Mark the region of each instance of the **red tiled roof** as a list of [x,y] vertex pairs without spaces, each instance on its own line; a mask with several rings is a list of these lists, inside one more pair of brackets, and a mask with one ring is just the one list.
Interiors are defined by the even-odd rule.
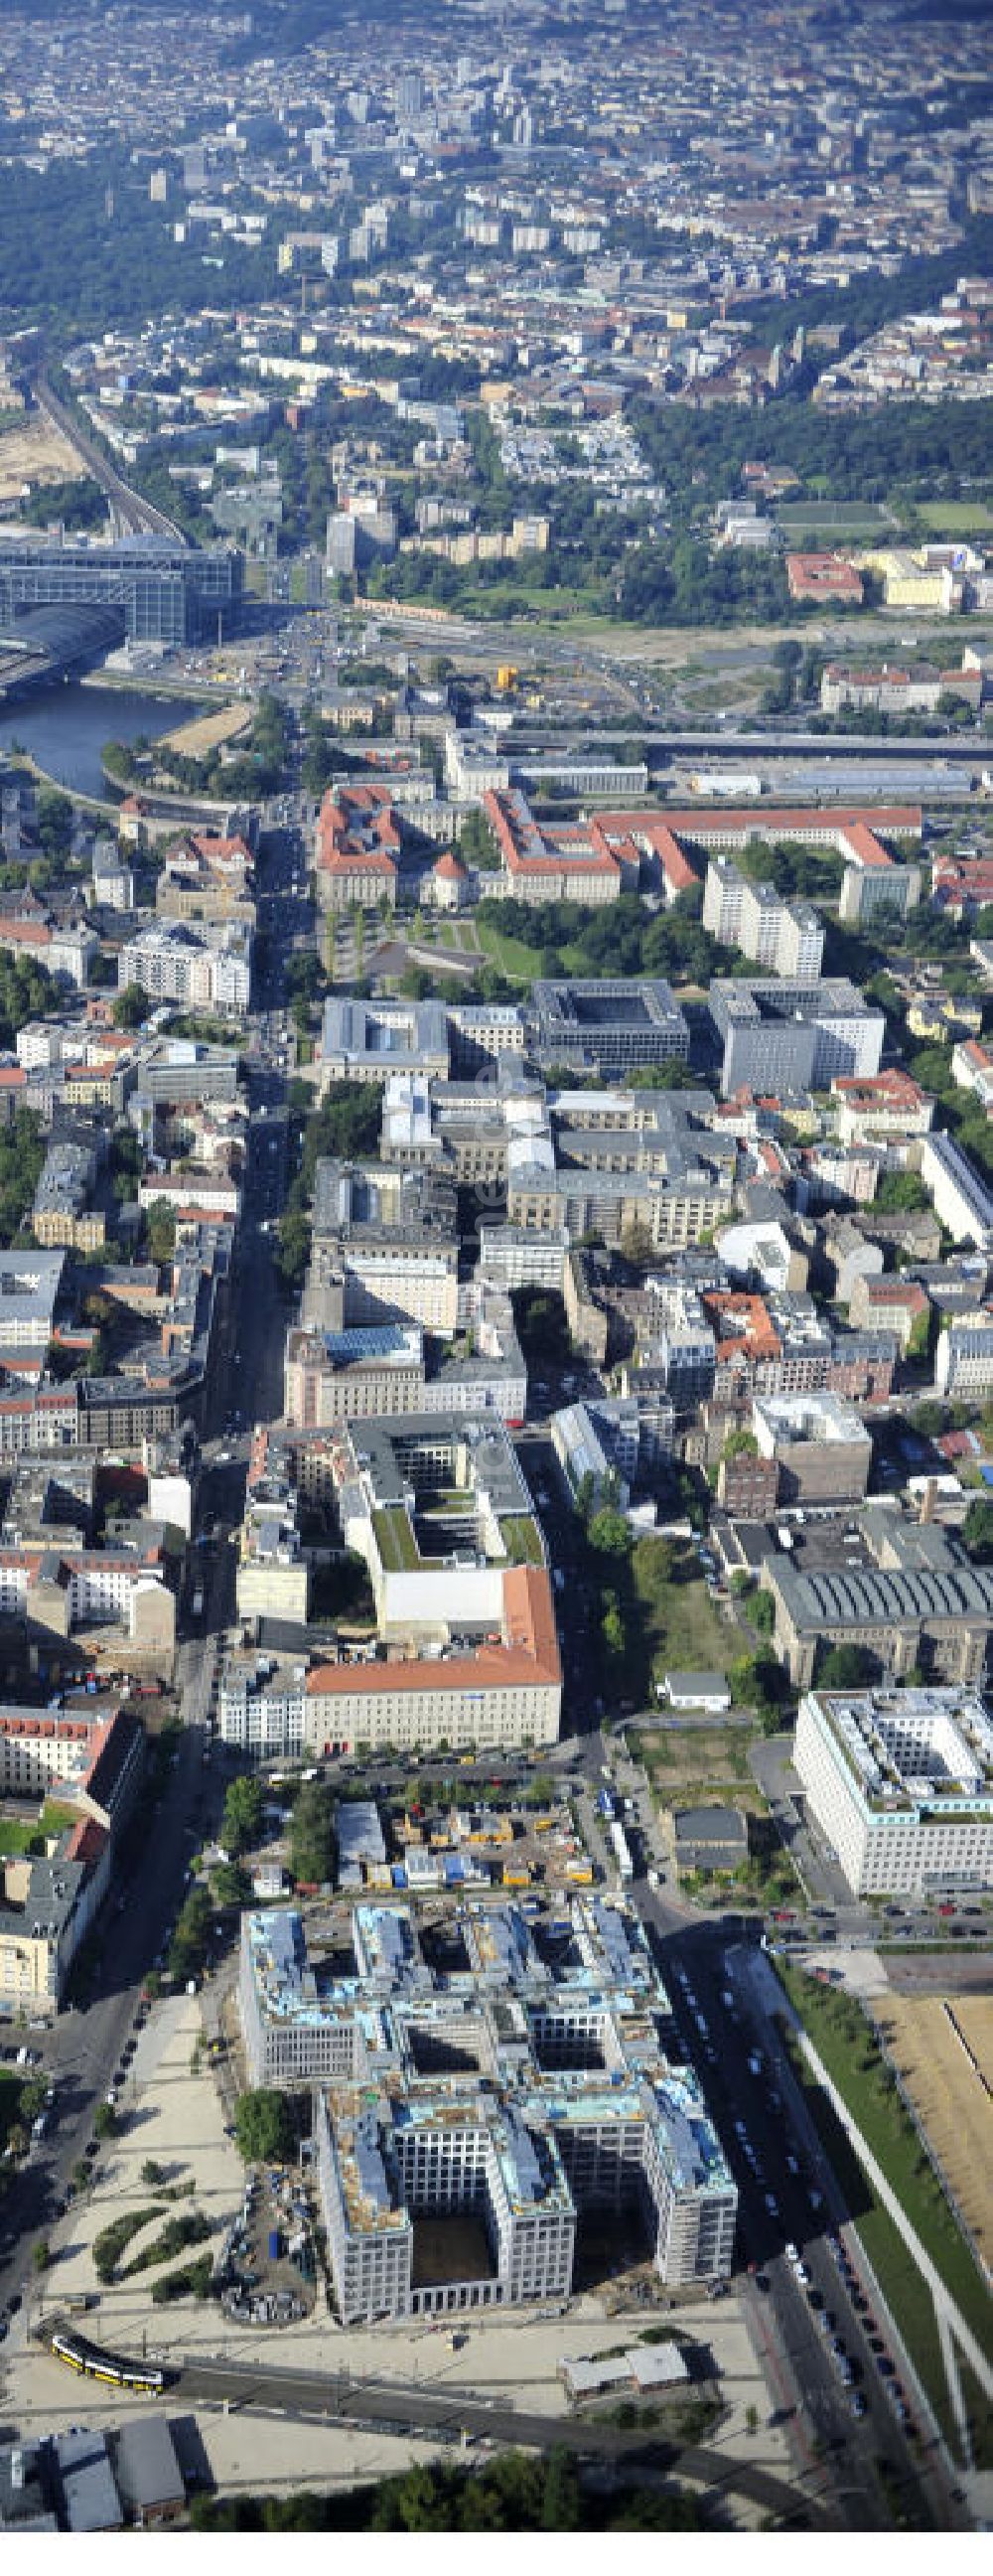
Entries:
[[356,1692],[378,1695],[392,1691],[424,1693],[440,1689],[460,1691],[520,1683],[561,1683],[561,1667],[549,1578],[543,1568],[519,1567],[508,1570],[503,1581],[505,1641],[498,1645],[483,1642],[474,1653],[437,1659],[424,1657],[396,1662],[320,1665],[307,1675],[307,1696],[341,1696]]

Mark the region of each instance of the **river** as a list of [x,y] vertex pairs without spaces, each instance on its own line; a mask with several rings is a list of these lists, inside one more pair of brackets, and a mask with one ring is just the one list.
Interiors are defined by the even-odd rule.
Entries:
[[195,701],[65,683],[28,694],[6,707],[0,717],[0,756],[17,743],[58,784],[81,795],[100,797],[108,794],[101,767],[101,749],[109,739],[131,742],[141,735],[151,740],[192,718],[198,712]]

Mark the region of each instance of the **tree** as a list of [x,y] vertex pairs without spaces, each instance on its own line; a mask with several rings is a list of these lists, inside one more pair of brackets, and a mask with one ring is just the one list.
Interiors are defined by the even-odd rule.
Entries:
[[245,1906],[250,1900],[252,1891],[250,1881],[244,1869],[236,1863],[221,1863],[213,1871],[212,1876],[214,1893],[217,1904],[223,1907]]
[[291,2105],[286,2095],[277,2089],[261,2088],[243,2094],[238,2101],[235,2118],[235,2131],[238,2149],[246,2163],[272,2164],[286,2162],[294,2155],[295,2135]]
[[176,1218],[174,1209],[169,1201],[163,1198],[156,1198],[147,1209],[145,1220],[146,1241],[150,1259],[158,1265],[163,1265],[171,1259],[175,1249],[176,1233]]
[[34,2271],[40,2275],[48,2269],[52,2260],[51,2249],[46,2239],[37,2239],[34,2244],[32,2250],[32,2264]]
[[841,1644],[821,1649],[819,1659],[818,1686],[825,1689],[842,1690],[856,1690],[866,1687],[876,1675],[876,1661],[868,1650],[856,1644]]
[[758,1634],[765,1637],[772,1637],[775,1623],[775,1605],[771,1594],[766,1589],[759,1589],[753,1604],[751,1612],[752,1622]]
[[601,1622],[601,1636],[609,1658],[619,1660],[624,1656],[626,1640],[624,1625],[618,1601],[615,1595],[609,1593],[606,1597],[606,1605]]
[[983,1565],[993,1562],[993,1502],[978,1496],[969,1506],[962,1527],[962,1537],[974,1560]]
[[118,993],[113,1006],[113,1018],[116,1027],[123,1030],[136,1030],[145,1022],[150,1006],[148,996],[143,987],[137,982],[129,982]]
[[588,1536],[590,1545],[601,1553],[616,1557],[625,1557],[630,1554],[633,1543],[633,1536],[630,1526],[620,1511],[607,1507],[598,1511],[588,1523]]
[[140,2172],[140,2178],[145,2186],[150,2188],[162,2185],[167,2179],[167,2169],[155,2160],[150,2158],[143,2162]]
[[512,1292],[515,1324],[524,1356],[527,1362],[569,1360],[571,1349],[568,1328],[561,1296],[557,1293],[525,1288]]
[[94,2118],[94,2133],[101,2141],[116,2134],[116,2120],[113,2106],[106,2102],[102,2102],[98,2105]]
[[262,1787],[257,1777],[250,1774],[239,1774],[229,1782],[225,1797],[222,1826],[222,1840],[228,1852],[234,1856],[256,1842],[261,1829],[264,1803]]
[[211,1900],[205,1887],[194,1887],[187,1897],[177,1919],[169,1953],[169,1966],[171,1974],[181,1980],[187,1979],[202,1967],[206,1953],[213,1914]]
[[731,1460],[739,1456],[757,1457],[759,1453],[758,1441],[754,1434],[744,1429],[737,1429],[730,1432],[725,1439],[722,1448],[722,1462]]

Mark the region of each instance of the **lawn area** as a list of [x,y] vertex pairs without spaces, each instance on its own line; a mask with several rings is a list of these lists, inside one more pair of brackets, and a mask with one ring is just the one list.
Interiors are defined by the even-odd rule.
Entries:
[[530,984],[541,972],[541,952],[519,939],[497,930],[491,923],[477,923],[479,945],[482,951],[508,978]]
[[821,532],[842,536],[874,536],[892,524],[881,505],[833,503],[812,498],[801,502],[780,504],[775,513],[778,525],[786,537],[798,537],[807,532]]
[[541,1543],[536,1523],[531,1515],[512,1515],[501,1519],[500,1528],[509,1561],[515,1565],[540,1566],[543,1562]]
[[755,1732],[748,1726],[730,1725],[685,1729],[663,1726],[656,1730],[641,1730],[629,1736],[634,1758],[645,1768],[655,1800],[661,1805],[675,1804],[689,1792],[695,1793],[705,1786],[708,1791],[732,1792],[735,1803],[756,1814],[766,1813],[766,1800],[749,1773],[749,1754]]
[[38,1817],[32,1823],[23,1823],[13,1819],[0,1817],[0,1854],[13,1856],[25,1853],[44,1840],[57,1837],[77,1822],[77,1810],[46,1800]]
[[649,1538],[639,1541],[632,1554],[631,1567],[634,1596],[639,1612],[645,1654],[650,1658],[653,1680],[662,1681],[667,1670],[724,1672],[742,1650],[740,1635],[714,1608],[692,1549]]
[[988,531],[993,524],[993,505],[980,501],[920,501],[915,505],[918,516],[928,529],[938,535],[961,536]]
[[[801,1971],[778,1961],[778,1975],[812,2041],[950,2293],[985,2352],[993,2348],[993,2303],[897,2093],[894,2077],[883,2058],[870,2022],[855,1999],[822,1986]],[[859,2168],[858,2180],[847,2185],[856,2195],[851,2204],[875,2270],[943,2423],[949,2425],[949,2404],[940,2402],[944,2378],[929,2292],[888,2215],[876,2202],[868,2179]],[[819,2095],[818,2122],[831,2108]]]
[[384,1570],[388,1572],[414,1571],[419,1561],[417,1547],[406,1512],[398,1506],[388,1506],[373,1513],[373,1529]]

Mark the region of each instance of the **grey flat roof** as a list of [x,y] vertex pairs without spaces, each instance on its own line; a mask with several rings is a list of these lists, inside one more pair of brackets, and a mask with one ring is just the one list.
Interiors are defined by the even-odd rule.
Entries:
[[147,2509],[173,2502],[182,2503],[185,2497],[185,2486],[169,2424],[160,2414],[149,2414],[121,2425],[111,2436],[117,2484],[123,2504],[133,2509]]

